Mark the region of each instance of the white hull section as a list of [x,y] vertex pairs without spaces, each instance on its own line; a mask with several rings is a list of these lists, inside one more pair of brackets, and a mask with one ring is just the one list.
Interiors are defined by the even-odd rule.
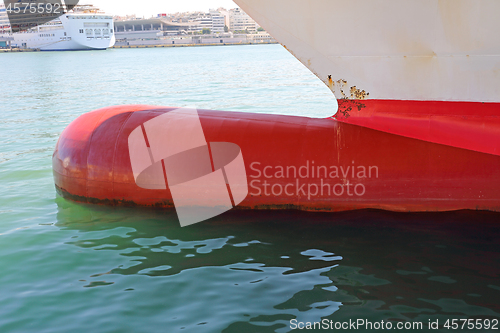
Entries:
[[498,35],[500,28],[500,1],[495,0],[271,0],[234,0],[237,4],[324,82],[329,86],[337,98],[372,99],[500,102],[500,39]]

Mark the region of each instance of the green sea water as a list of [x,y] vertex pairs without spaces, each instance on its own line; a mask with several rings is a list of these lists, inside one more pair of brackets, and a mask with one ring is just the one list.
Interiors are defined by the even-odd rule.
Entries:
[[[399,330],[420,332],[453,331],[500,331],[500,323],[493,329],[447,329],[443,326],[451,319],[496,320],[500,317],[500,214],[467,211],[433,214],[404,214],[370,210],[330,214],[289,211],[275,212],[232,211],[196,225],[180,228],[175,211],[82,205],[57,197],[52,177],[51,158],[58,137],[64,128],[79,115],[100,107],[123,104],[146,104],[252,112],[285,113],[310,116],[335,113],[335,101],[329,89],[279,45],[234,46],[148,49],[121,49],[104,51],[12,53],[0,55],[0,75],[4,86],[0,101],[0,332],[290,332],[296,323],[327,322],[331,324],[360,320],[398,324],[424,323],[422,329]],[[358,331],[381,331],[363,325]],[[428,325],[437,321],[440,329],[431,330]]]

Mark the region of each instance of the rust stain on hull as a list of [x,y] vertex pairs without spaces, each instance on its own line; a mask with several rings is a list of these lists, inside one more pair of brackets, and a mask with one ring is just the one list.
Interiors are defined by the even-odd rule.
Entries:
[[349,86],[349,95],[346,91],[348,86],[347,81],[343,79],[339,79],[335,81],[332,79],[332,75],[327,75],[327,85],[332,91],[336,95],[338,102],[338,111],[334,118],[339,119],[347,119],[350,115],[351,111],[356,109],[359,111],[367,106],[360,101],[367,99],[369,95],[369,93],[354,86]]

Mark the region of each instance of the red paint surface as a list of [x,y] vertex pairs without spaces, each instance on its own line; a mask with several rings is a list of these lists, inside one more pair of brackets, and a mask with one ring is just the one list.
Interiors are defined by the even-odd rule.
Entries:
[[339,110],[350,110],[348,117],[339,112],[335,118],[342,122],[361,126],[407,137],[491,154],[500,155],[500,103],[464,102],[424,101],[379,100],[339,100]]
[[[402,102],[372,101],[359,101],[366,106],[359,111],[353,111],[347,119],[314,119],[302,117],[202,110],[198,111],[207,142],[233,142],[241,148],[249,184],[249,194],[237,207],[259,209],[288,208],[331,211],[368,208],[376,208],[399,211],[436,211],[466,209],[500,210],[500,156],[497,157],[500,134],[496,129],[498,105],[452,102],[455,107],[445,106],[439,102]],[[174,109],[149,106],[121,106],[102,109],[82,115],[64,130],[57,144],[53,157],[54,182],[63,196],[79,201],[115,204],[157,206],[172,206],[170,190],[147,190],[136,186],[132,173],[128,145],[128,137],[131,131],[153,117]],[[309,177],[279,177],[279,166],[299,168],[314,162],[314,167],[325,166],[330,170],[351,167],[376,167],[379,175],[365,178],[352,177],[352,169],[336,178],[313,175],[309,168]],[[363,195],[335,195],[326,193],[326,183],[330,188],[348,183],[365,189]],[[274,195],[271,190],[285,189],[288,184],[288,194]],[[318,194],[308,197],[308,185],[312,191],[318,186]],[[303,191],[295,191],[297,182],[302,186]],[[323,183],[323,196],[319,191]],[[263,173],[265,167],[267,172],[268,179]]]

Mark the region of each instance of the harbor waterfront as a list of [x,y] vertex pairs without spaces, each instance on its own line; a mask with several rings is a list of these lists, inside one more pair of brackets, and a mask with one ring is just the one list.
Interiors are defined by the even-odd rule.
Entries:
[[[261,113],[285,113],[306,116],[334,115],[336,102],[329,89],[280,45],[244,45],[240,46],[112,49],[106,51],[5,53],[2,57],[1,76],[10,84],[0,99],[0,183],[0,261],[3,269],[0,275],[0,332],[288,332],[323,320],[334,329],[352,321],[362,320],[376,329],[377,324],[390,322],[395,329],[398,323],[422,323],[422,331],[428,331],[431,324],[438,323],[438,331],[450,331],[444,327],[451,319],[497,322],[500,315],[500,223],[500,214],[476,211],[407,214],[370,210],[340,213],[268,212],[234,211],[189,227],[180,228],[175,211],[77,204],[58,197],[54,187],[51,158],[56,143],[63,129],[79,115],[101,107],[126,104],[146,104]],[[255,164],[253,168],[263,172],[263,166]]]
[[[229,44],[223,43],[207,43],[185,44],[155,44],[157,43],[140,44],[140,42],[135,44],[129,45],[115,45],[109,48],[119,49],[138,48],[152,48],[189,47],[214,46],[226,46]],[[14,48],[9,49],[0,49],[0,53],[13,52],[36,52],[41,50],[39,49],[30,49]],[[273,44],[279,44],[276,42],[242,42],[238,43],[231,43],[230,45],[238,46],[245,45]]]
[[37,52],[41,50],[37,49],[27,49],[13,48],[9,48],[7,49],[0,49],[0,53],[15,52]]
[[[185,44],[158,44],[153,41],[147,44],[142,44],[138,43],[130,45],[116,45],[110,48],[120,49],[123,48],[151,48],[172,47],[186,47],[209,46],[225,46],[229,44],[223,43],[207,43]],[[228,45],[235,45],[233,46],[242,45],[247,45],[270,44],[279,44],[276,42],[240,42],[238,43],[232,43]]]

